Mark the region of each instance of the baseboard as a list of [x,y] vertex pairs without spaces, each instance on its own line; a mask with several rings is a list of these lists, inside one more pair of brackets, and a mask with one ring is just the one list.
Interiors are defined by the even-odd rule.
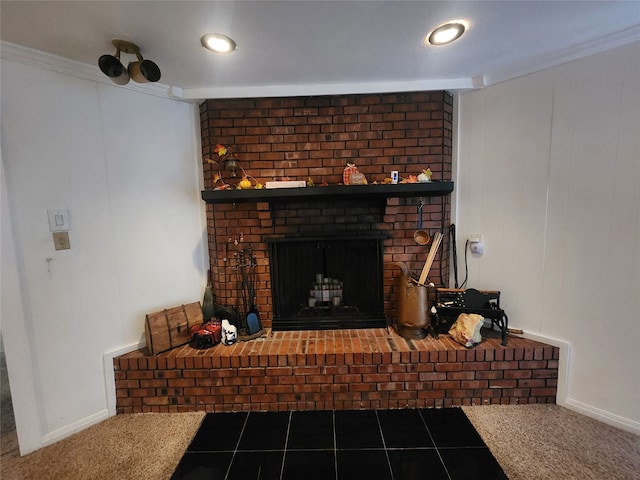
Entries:
[[558,383],[556,403],[563,407],[607,424],[635,434],[640,435],[640,423],[633,420],[616,415],[612,413],[584,403],[568,397],[568,384],[570,360],[570,344],[565,341],[530,333],[524,332],[523,337],[543,343],[559,347],[560,351],[560,356],[558,370]]
[[635,434],[640,436],[640,423],[614,414],[612,413],[584,403],[568,398],[565,402],[565,407],[576,412],[615,427]]
[[140,349],[146,346],[144,339],[141,339],[138,343],[129,345],[113,351],[105,353],[103,356],[103,364],[108,416],[112,416],[116,415],[116,404],[115,381],[113,359],[118,356]]
[[67,437],[83,430],[104,420],[109,417],[107,409],[104,409],[89,416],[79,420],[71,424],[56,430],[45,435],[42,439],[41,447],[45,447],[55,443]]
[[103,355],[103,360],[105,383],[105,388],[107,400],[107,408],[79,420],[71,424],[56,430],[45,435],[42,439],[40,447],[45,447],[55,443],[69,436],[79,432],[104,420],[116,414],[115,377],[114,378],[113,359],[116,357],[139,349],[145,346],[144,339],[139,342],[110,352]]

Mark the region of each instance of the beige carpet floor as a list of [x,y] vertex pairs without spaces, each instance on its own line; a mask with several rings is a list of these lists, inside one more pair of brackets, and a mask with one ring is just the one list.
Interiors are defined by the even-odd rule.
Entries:
[[522,405],[518,406],[490,406],[462,407],[464,411],[511,480],[554,480],[565,479],[588,480],[640,480],[640,436],[610,426],[556,405]]
[[[561,479],[640,480],[640,436],[614,428],[555,405],[522,405],[518,406],[484,406],[463,408],[511,480],[557,480]],[[2,454],[0,479],[5,480],[100,480],[117,479],[156,480],[169,479],[203,418],[203,413],[186,413],[182,414],[136,414],[115,416],[55,444],[20,458],[15,451]]]
[[29,479],[50,480],[100,480],[119,479],[154,480],[169,479],[202,420],[204,413],[184,413],[180,414],[136,414],[115,416],[59,442],[22,457],[15,456],[1,456],[1,480],[25,480]]

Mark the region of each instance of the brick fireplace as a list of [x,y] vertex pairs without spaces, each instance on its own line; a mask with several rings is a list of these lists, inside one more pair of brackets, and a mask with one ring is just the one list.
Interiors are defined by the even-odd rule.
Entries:
[[[435,181],[451,181],[452,97],[448,92],[418,92],[397,94],[348,95],[315,97],[207,100],[200,108],[210,264],[216,301],[227,306],[240,307],[239,279],[233,268],[241,251],[249,250],[257,260],[257,304],[267,334],[260,338],[199,351],[185,345],[151,357],[145,348],[113,359],[118,413],[204,411],[258,411],[440,407],[459,405],[538,403],[554,402],[557,388],[559,349],[513,336],[505,346],[496,338],[489,338],[470,350],[454,342],[447,336],[405,339],[390,328],[344,328],[320,330],[271,329],[274,316],[282,315],[282,307],[274,308],[272,290],[273,268],[271,247],[279,242],[313,238],[381,239],[381,303],[383,321],[394,319],[396,310],[395,285],[401,269],[394,262],[404,262],[412,272],[420,271],[429,250],[412,239],[418,223],[418,207],[422,202],[423,229],[445,233],[450,222],[450,197],[447,192],[422,197],[407,186],[406,195],[369,195],[368,187],[339,186],[346,163],[355,163],[370,182],[381,181],[394,169],[403,177],[430,167]],[[322,194],[312,196],[223,192],[210,195],[216,170],[206,159],[216,159],[215,144],[233,145],[246,172],[261,182],[284,178],[330,184]],[[447,234],[428,279],[446,287],[449,273],[449,240]],[[368,277],[374,275],[361,263],[341,260]],[[240,180],[223,171],[224,180],[235,185]],[[335,276],[342,282],[351,272],[339,269]],[[217,201],[227,193],[234,193],[233,201]],[[354,303],[344,291],[344,302]],[[320,273],[315,265],[307,274]]]
[[[388,94],[346,95],[310,97],[207,100],[200,106],[205,190],[213,190],[213,177],[219,170],[206,160],[219,158],[214,150],[217,144],[234,147],[243,170],[262,183],[287,177],[292,180],[311,180],[316,184],[339,185],[347,162],[355,164],[370,183],[381,182],[396,169],[402,179],[430,167],[435,181],[451,181],[452,97],[447,91]],[[233,260],[238,250],[250,245],[257,259],[257,304],[264,326],[270,326],[273,318],[273,302],[268,242],[274,239],[337,234],[352,236],[383,234],[383,310],[389,319],[395,316],[395,279],[400,270],[393,262],[404,262],[413,271],[421,270],[429,247],[417,245],[412,237],[417,225],[420,196],[369,198],[354,195],[336,198],[282,199],[207,204],[208,243],[214,290],[218,303],[234,307],[241,306],[237,279],[233,269]],[[423,196],[423,227],[433,235],[437,231],[445,231],[450,221],[450,195]],[[446,285],[449,273],[449,240],[442,245],[429,279],[438,285]],[[223,180],[235,186],[241,178],[234,178],[222,168]]]

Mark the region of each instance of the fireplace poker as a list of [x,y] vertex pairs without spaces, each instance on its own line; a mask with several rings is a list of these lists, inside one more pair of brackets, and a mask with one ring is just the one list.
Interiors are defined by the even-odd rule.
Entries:
[[251,271],[251,295],[250,300],[253,308],[255,309],[255,302],[257,279],[257,259],[255,255],[252,256]]
[[235,271],[236,279],[236,308],[239,312],[240,308],[241,288],[241,277],[240,270],[241,268],[240,251],[234,252],[235,265],[233,269]]
[[255,273],[254,264],[254,257],[251,244],[249,247],[248,273],[247,287],[248,301],[251,306],[254,302],[254,296],[255,292],[254,283],[254,271]]
[[257,333],[262,330],[258,309],[255,304],[256,287],[257,271],[256,273],[257,259],[253,252],[252,245],[249,244],[247,250],[243,247],[239,248],[234,254],[235,262],[233,269],[236,273],[237,286],[236,311],[242,314],[241,318],[238,318],[238,327],[239,331],[243,329],[250,335]]
[[256,280],[257,271],[256,273],[257,260],[250,246],[249,275],[249,300],[250,306],[246,316],[247,330],[250,335],[256,334],[262,330],[262,327],[258,310],[255,304]]
[[245,272],[246,265],[244,257],[244,250],[240,250],[239,274],[241,278],[241,294],[243,302],[243,311],[242,313],[246,315],[247,307],[247,296],[246,287],[247,283],[246,274],[246,270]]

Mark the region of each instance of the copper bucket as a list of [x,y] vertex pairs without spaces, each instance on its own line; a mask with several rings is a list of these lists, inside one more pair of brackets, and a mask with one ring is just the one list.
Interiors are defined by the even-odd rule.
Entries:
[[403,272],[398,278],[398,294],[397,317],[395,324],[395,328],[399,335],[405,338],[412,339],[421,339],[426,337],[430,319],[429,315],[428,294],[428,287],[420,284],[411,275],[404,263],[396,262]]

